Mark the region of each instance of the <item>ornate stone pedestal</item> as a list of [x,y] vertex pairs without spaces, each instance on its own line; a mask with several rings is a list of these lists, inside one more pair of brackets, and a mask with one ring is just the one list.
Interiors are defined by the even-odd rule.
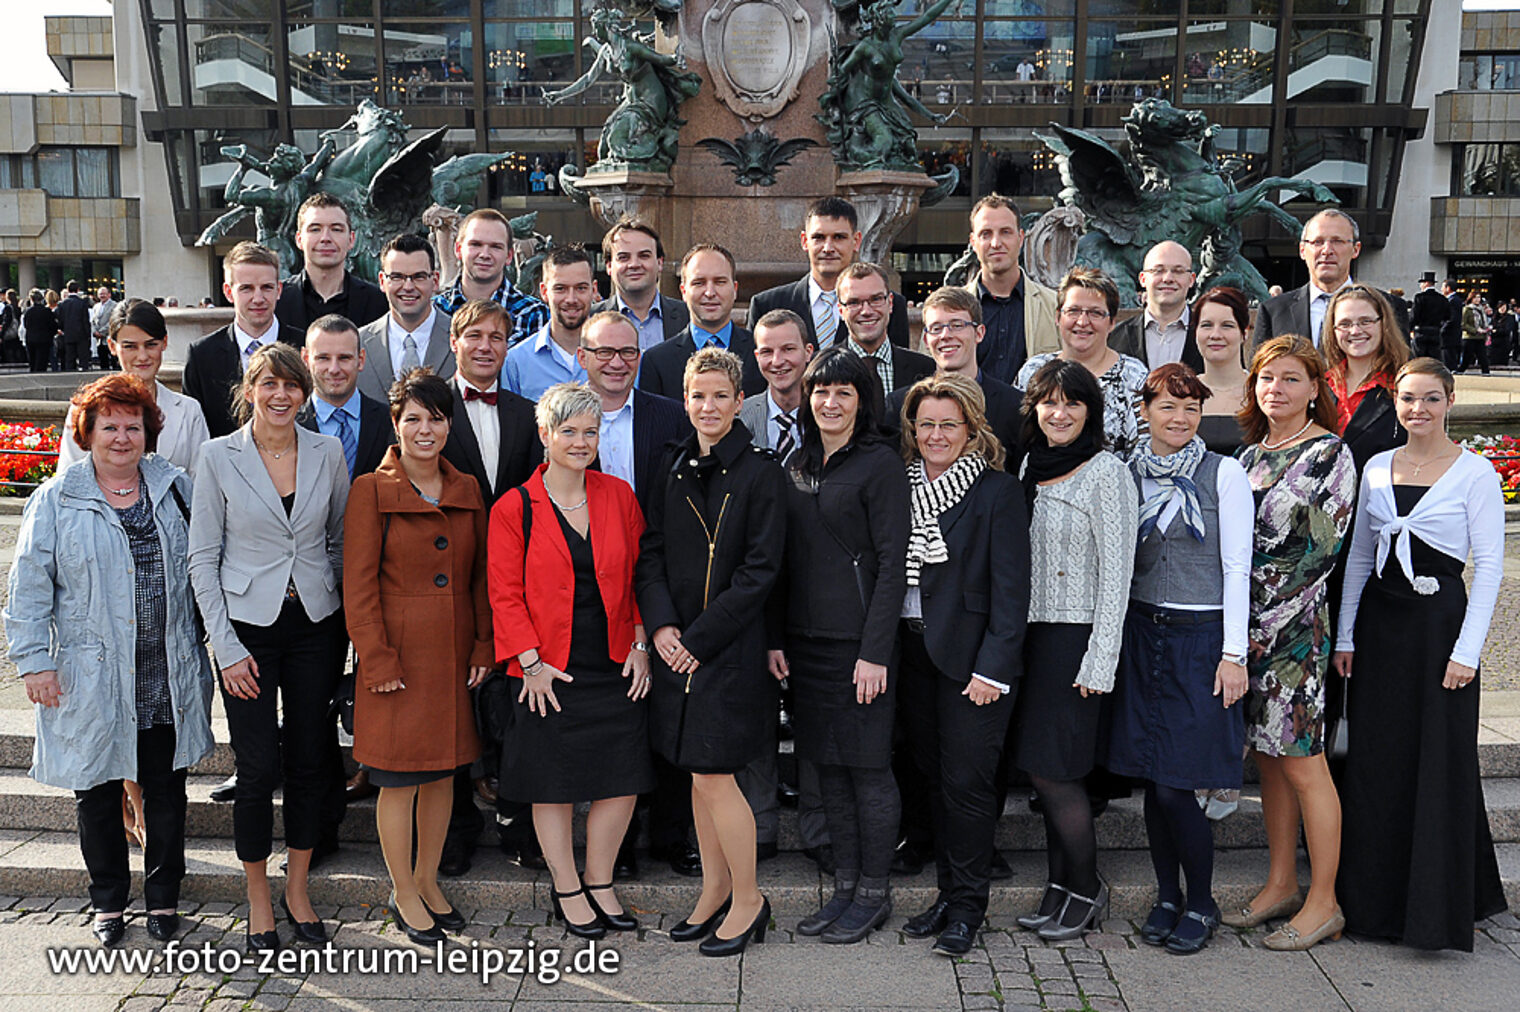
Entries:
[[937,181],[924,173],[883,170],[843,172],[837,177],[836,193],[854,205],[859,216],[859,228],[863,235],[858,259],[879,263],[885,262],[896,237],[915,215],[924,194],[938,185]]
[[649,222],[662,231],[669,226],[669,199],[674,182],[669,174],[621,170],[611,171],[593,171],[573,180],[574,187],[588,198],[591,213],[607,229],[625,215],[637,216]]

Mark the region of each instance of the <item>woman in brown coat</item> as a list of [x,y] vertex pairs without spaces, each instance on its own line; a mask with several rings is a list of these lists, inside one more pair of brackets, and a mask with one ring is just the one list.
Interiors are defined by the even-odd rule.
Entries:
[[443,929],[461,930],[466,922],[441,893],[436,876],[452,806],[453,771],[476,760],[480,751],[468,691],[488,675],[493,646],[486,582],[487,514],[476,482],[441,458],[455,402],[449,384],[425,369],[407,373],[390,391],[390,408],[398,439],[375,473],[356,478],[348,500],[344,597],[347,626],[359,659],[355,701],[354,758],[369,769],[370,782],[381,789],[376,814],[381,847],[393,884],[389,907],[411,939],[431,943],[443,939]]

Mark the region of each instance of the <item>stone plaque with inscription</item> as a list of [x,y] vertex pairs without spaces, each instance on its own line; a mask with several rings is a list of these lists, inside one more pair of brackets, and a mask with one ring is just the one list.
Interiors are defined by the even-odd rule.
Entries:
[[797,0],[721,0],[707,12],[702,25],[702,44],[715,92],[722,102],[735,113],[756,122],[778,114],[797,94],[798,86],[807,65],[811,20]]

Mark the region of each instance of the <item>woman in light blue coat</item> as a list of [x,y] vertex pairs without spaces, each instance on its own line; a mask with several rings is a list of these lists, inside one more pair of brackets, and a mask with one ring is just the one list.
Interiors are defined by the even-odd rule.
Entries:
[[95,934],[105,946],[121,940],[131,878],[121,816],[122,780],[136,780],[143,788],[147,826],[144,895],[149,935],[167,941],[178,928],[176,905],[183,875],[186,771],[214,747],[210,726],[211,668],[197,628],[187,565],[189,480],[181,469],[146,449],[154,446],[163,421],[150,388],[136,377],[117,373],[87,385],[74,398],[72,437],[89,453],[36,491],[27,504],[9,579],[9,600],[3,614],[10,657],[24,678],[29,699],[37,705],[33,778],[76,793],[81,850],[90,875]]

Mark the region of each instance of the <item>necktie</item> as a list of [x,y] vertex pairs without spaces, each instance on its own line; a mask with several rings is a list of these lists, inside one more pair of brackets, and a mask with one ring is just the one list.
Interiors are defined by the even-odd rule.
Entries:
[[261,346],[261,342],[256,339],[250,341],[244,351],[244,365],[254,355]]
[[336,420],[338,429],[338,437],[342,445],[351,481],[354,477],[356,462],[357,439],[346,410],[338,409],[333,416]]
[[795,450],[795,420],[790,415],[783,413],[778,413],[774,419],[780,431],[775,450],[777,458],[783,467],[787,466],[789,459]]
[[814,313],[815,332],[817,337],[817,346],[819,350],[825,349],[832,344],[837,328],[838,320],[836,292],[822,292]]
[[403,352],[398,379],[412,369],[418,368],[421,364],[417,349],[416,341],[413,335],[408,334],[404,337],[403,346]]
[[496,391],[488,392],[483,392],[472,386],[465,385],[463,397],[466,402],[478,399],[484,401],[487,405],[494,406],[497,404],[498,395]]

